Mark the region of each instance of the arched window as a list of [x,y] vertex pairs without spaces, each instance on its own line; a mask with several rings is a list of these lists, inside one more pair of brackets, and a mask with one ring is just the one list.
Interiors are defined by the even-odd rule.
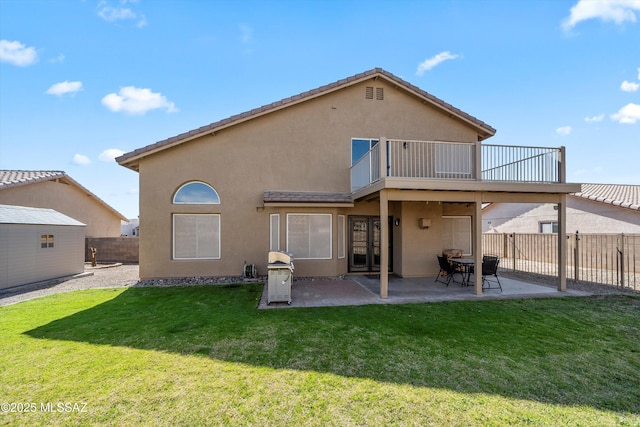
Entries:
[[218,194],[213,187],[203,182],[198,181],[194,181],[182,185],[176,192],[173,199],[173,204],[220,204],[220,199]]

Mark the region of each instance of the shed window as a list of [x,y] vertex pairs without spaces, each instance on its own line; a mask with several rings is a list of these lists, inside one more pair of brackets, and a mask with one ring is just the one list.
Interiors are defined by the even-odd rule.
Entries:
[[220,199],[218,194],[214,188],[204,182],[194,181],[182,185],[176,192],[173,199],[173,204],[220,204]]
[[41,236],[41,248],[53,248],[54,246],[54,235],[50,234],[44,234],[42,235]]

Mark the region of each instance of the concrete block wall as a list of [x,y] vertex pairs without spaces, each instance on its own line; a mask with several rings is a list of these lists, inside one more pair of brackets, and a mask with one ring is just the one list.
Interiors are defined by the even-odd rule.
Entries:
[[97,248],[96,257],[98,263],[113,262],[118,262],[128,264],[135,264],[139,263],[139,237],[104,237],[100,238],[88,237],[85,242],[85,261],[91,261],[91,256],[90,247]]

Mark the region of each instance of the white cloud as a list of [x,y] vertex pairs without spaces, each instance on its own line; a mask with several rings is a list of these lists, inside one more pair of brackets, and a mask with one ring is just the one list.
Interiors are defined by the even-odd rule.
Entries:
[[240,24],[239,26],[241,33],[241,41],[246,44],[251,42],[253,38],[253,34],[254,30],[249,26],[244,24]]
[[68,81],[58,83],[54,84],[45,92],[51,95],[61,96],[68,93],[74,93],[82,89],[82,83],[79,81],[70,82]]
[[639,83],[631,82],[624,80],[626,81],[623,81],[620,87],[621,90],[627,92],[636,92],[640,88],[640,84]]
[[619,25],[627,21],[634,23],[636,22],[636,15],[634,11],[640,11],[640,1],[636,0],[579,0],[570,10],[570,14],[562,23],[563,28],[566,32],[571,29],[581,22],[591,19],[599,19],[603,21],[611,21]]
[[65,59],[65,58],[64,54],[61,54],[56,57],[49,60],[50,63],[63,63]]
[[627,124],[634,124],[640,120],[640,104],[630,103],[620,109],[616,114],[611,115],[611,119],[620,123]]
[[420,63],[416,72],[416,75],[421,76],[425,73],[423,72],[430,70],[441,63],[445,61],[455,59],[461,56],[457,54],[452,54],[448,51],[444,51],[432,57],[427,59],[421,63]]
[[566,136],[570,135],[572,131],[572,127],[570,126],[563,126],[556,129],[556,133],[559,135]]
[[600,114],[600,115],[589,117],[585,117],[585,122],[590,123],[596,122],[600,122],[604,119],[605,115],[604,114]]
[[137,88],[133,86],[128,86],[120,89],[118,94],[114,93],[108,94],[102,99],[102,103],[110,110],[114,112],[124,112],[130,114],[145,114],[147,111],[155,109],[164,109],[169,113],[177,112],[178,110],[173,102],[169,102],[166,97],[159,93],[153,93],[150,89],[144,88]]
[[9,63],[18,66],[27,66],[33,64],[38,60],[38,56],[35,47],[27,47],[18,41],[0,40],[0,61]]
[[92,162],[91,161],[87,156],[80,154],[76,153],[73,158],[73,162],[76,164],[81,165],[88,165]]
[[120,0],[121,5],[117,7],[112,7],[108,2],[103,0],[98,3],[98,15],[107,22],[113,22],[127,20],[137,20],[136,27],[141,28],[147,25],[147,21],[145,15],[135,11],[128,7],[123,7],[128,3],[137,3],[137,1]]
[[124,152],[124,151],[114,148],[109,148],[111,149],[104,150],[99,156],[99,160],[107,162],[112,161],[114,161],[116,157],[118,157],[125,153]]

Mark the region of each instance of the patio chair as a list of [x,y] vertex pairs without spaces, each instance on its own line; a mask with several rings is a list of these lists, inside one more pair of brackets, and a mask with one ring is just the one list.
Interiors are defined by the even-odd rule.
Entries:
[[[451,265],[448,260],[446,256],[438,255],[437,256],[439,264],[440,270],[436,278],[435,282],[439,282],[444,283],[448,286],[456,272],[462,276],[462,273]],[[441,280],[439,279],[446,277],[446,280]],[[443,272],[446,273],[446,276],[442,275]]]
[[[483,289],[495,289],[499,288],[502,293],[502,289],[497,273],[499,262],[499,257],[495,255],[484,255],[482,263],[482,271]],[[488,278],[492,275],[495,280]],[[497,284],[497,287],[491,285],[493,284]],[[488,285],[485,288],[485,283]]]

